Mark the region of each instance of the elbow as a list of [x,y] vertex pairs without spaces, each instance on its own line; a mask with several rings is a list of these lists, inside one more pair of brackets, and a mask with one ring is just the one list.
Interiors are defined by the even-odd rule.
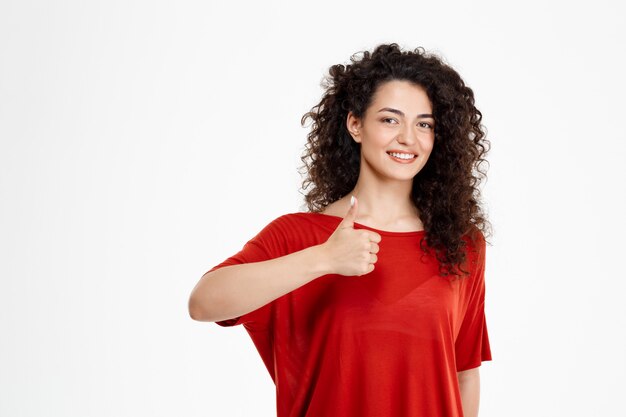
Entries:
[[205,322],[212,321],[209,317],[209,315],[205,307],[205,303],[198,301],[193,295],[189,297],[188,306],[188,311],[189,315],[192,320],[197,321]]
[[188,312],[191,319],[197,321],[204,321],[200,318],[202,318],[202,313],[200,309],[198,307],[196,301],[195,303],[192,297],[190,297],[188,303]]
[[193,289],[188,300],[188,314],[192,320],[205,322],[210,321],[210,311],[208,311],[211,305],[214,304],[211,299],[208,298],[210,293],[209,289],[206,288],[207,284],[207,276],[211,273],[205,273]]

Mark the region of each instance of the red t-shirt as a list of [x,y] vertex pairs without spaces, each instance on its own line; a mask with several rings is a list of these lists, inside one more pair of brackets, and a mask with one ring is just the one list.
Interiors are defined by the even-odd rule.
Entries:
[[[438,264],[433,255],[424,255],[418,244],[425,231],[399,232],[383,231],[355,222],[354,228],[372,230],[380,234],[378,259],[372,272],[363,276],[324,275],[243,316],[216,322],[220,326],[244,325],[276,385],[277,417],[436,417],[463,417],[457,372],[480,366],[482,361],[492,360],[485,316],[485,242],[482,234],[475,245],[464,235],[469,245],[468,258],[471,275],[456,281],[438,275]],[[325,242],[343,219],[326,214],[298,212],[282,215],[270,222],[237,253],[214,267],[211,271],[223,266],[262,261],[282,256]]]

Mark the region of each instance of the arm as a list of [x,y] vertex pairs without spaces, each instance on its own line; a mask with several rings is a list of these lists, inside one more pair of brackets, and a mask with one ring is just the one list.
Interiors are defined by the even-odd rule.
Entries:
[[326,251],[322,245],[316,245],[284,256],[264,261],[225,266],[204,274],[194,288],[190,296],[188,306],[191,318],[198,321],[217,321],[224,320],[242,315],[261,307],[287,293],[321,276],[331,272],[327,263]]
[[464,416],[467,417],[478,417],[480,390],[480,380],[479,367],[475,367],[461,372],[457,372]]

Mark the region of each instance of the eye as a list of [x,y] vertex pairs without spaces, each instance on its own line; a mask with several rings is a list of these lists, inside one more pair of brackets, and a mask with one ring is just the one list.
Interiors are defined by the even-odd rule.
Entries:
[[395,121],[395,119],[391,118],[385,118],[381,120],[384,122],[385,122],[389,120],[391,120]]
[[433,129],[433,127],[430,123],[424,122],[420,122],[419,125],[426,125],[423,127],[426,127],[430,129]]

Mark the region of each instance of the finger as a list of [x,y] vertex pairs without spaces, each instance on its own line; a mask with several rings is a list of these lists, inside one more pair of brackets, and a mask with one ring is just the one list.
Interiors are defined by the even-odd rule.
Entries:
[[354,222],[356,218],[358,206],[358,203],[356,197],[352,196],[351,199],[351,205],[343,220],[342,221],[339,226],[340,227],[342,228],[347,227],[353,228],[354,226]]
[[378,243],[381,241],[382,237],[381,235],[375,232],[371,231],[367,231],[369,240],[372,242]]
[[370,244],[370,248],[369,252],[372,253],[378,253],[379,251],[379,245],[377,243],[371,242]]

